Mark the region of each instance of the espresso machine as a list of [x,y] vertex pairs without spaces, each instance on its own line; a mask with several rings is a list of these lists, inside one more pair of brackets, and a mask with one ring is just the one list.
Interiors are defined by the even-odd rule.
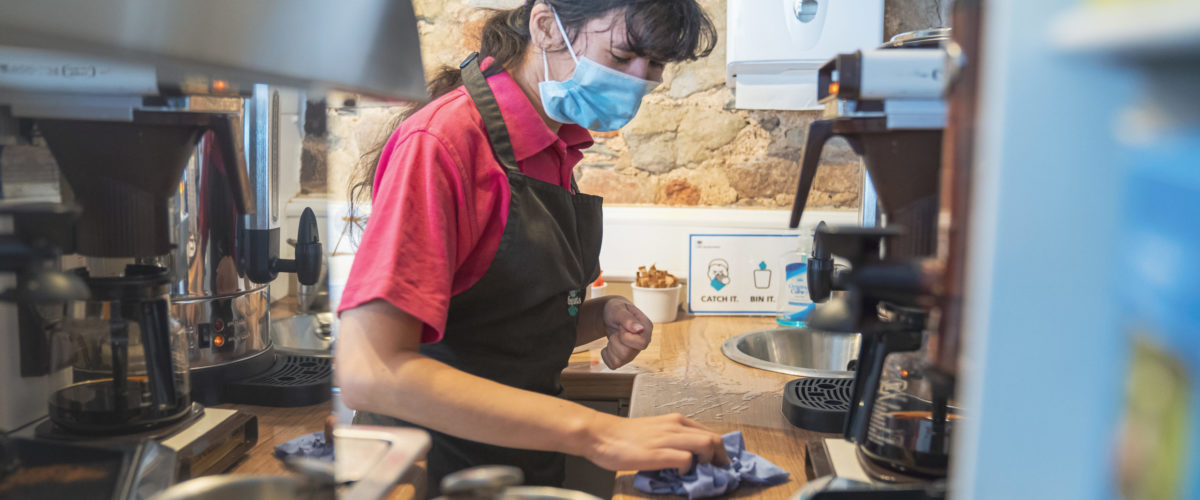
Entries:
[[[844,437],[808,443],[809,484],[797,498],[943,498],[955,421],[970,417],[953,402],[955,354],[946,352],[945,321],[956,316],[946,299],[950,219],[949,203],[962,197],[946,193],[942,143],[947,117],[946,91],[948,69],[954,68],[958,46],[950,40],[950,29],[941,28],[898,35],[879,49],[839,55],[819,70],[818,94],[825,107],[823,118],[810,125],[791,222],[796,227],[803,212],[824,143],[833,136],[843,137],[863,159],[878,196],[883,223],[880,227],[817,227],[808,267],[809,292],[816,304],[807,324],[814,329],[862,333],[853,382],[843,393],[845,416],[839,428],[818,430],[841,432]],[[796,425],[803,425],[800,411],[785,392],[784,411]],[[785,389],[792,392],[814,384],[796,380]]]
[[301,283],[316,283],[323,255],[313,213],[303,215],[294,259],[281,259],[278,222],[278,85],[320,93],[332,88],[380,97],[419,100],[425,97],[413,11],[406,2],[368,1],[349,9],[319,1],[130,2],[121,0],[28,2],[0,0],[0,256],[0,348],[8,358],[0,383],[9,388],[0,398],[0,489],[18,496],[142,498],[177,480],[227,470],[258,440],[254,415],[200,405],[231,401],[270,405],[271,378],[318,376],[305,388],[327,400],[329,366],[299,366],[271,350],[266,285],[281,273],[296,273]]

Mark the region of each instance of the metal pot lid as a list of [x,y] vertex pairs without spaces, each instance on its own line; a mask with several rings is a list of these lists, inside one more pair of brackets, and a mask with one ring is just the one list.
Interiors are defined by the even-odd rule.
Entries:
[[238,500],[247,499],[266,500],[306,498],[315,498],[319,496],[308,492],[303,482],[286,476],[222,474],[191,479],[175,485],[154,495],[150,500]]
[[581,491],[545,486],[510,486],[493,492],[482,491],[461,496],[449,495],[439,497],[434,500],[450,500],[461,498],[496,500],[601,500],[600,498]]
[[945,27],[938,27],[901,33],[894,36],[887,42],[882,45],[883,48],[904,48],[935,47],[939,46],[950,39],[951,28]]
[[517,486],[525,480],[522,470],[516,467],[504,465],[490,465],[473,467],[452,473],[443,478],[441,485],[444,495],[436,500],[473,499],[504,500],[552,500],[556,499],[577,500],[601,500],[585,492],[554,487],[536,486]]
[[580,491],[554,487],[528,486],[508,487],[500,498],[506,500],[552,500],[556,499],[575,500],[600,500],[599,498],[590,494]]

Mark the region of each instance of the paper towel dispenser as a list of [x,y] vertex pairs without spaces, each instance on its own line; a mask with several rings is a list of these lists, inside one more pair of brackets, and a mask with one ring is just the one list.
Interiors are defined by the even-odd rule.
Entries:
[[883,33],[884,0],[734,0],[727,3],[727,85],[735,90],[735,107],[746,109],[822,110],[817,100],[817,72],[823,64],[838,54],[874,48],[881,44]]

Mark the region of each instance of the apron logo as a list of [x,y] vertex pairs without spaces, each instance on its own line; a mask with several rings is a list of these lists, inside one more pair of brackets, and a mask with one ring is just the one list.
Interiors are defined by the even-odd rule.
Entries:
[[581,297],[582,289],[577,290],[571,290],[567,298],[568,312],[571,317],[577,316],[579,311],[579,305],[583,302],[583,298]]

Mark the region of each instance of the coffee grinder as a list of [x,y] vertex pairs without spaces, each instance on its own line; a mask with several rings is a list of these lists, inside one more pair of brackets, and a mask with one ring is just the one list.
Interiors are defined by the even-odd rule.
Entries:
[[[879,198],[883,227],[817,227],[808,267],[810,295],[817,304],[807,323],[815,329],[861,333],[862,340],[853,384],[848,392],[842,438],[809,443],[808,466],[812,481],[799,498],[943,498],[954,422],[967,416],[952,403],[953,377],[931,368],[932,349],[938,344],[938,301],[945,262],[938,259],[943,130],[946,123],[946,104],[943,98],[947,70],[949,29],[935,29],[899,35],[879,49],[839,55],[819,71],[818,94],[825,107],[824,117],[810,125],[791,225],[798,226],[824,143],[833,136],[842,136],[863,159]],[[790,417],[804,411],[790,406],[786,393],[784,412]],[[801,384],[791,383],[786,390],[793,391]]]

